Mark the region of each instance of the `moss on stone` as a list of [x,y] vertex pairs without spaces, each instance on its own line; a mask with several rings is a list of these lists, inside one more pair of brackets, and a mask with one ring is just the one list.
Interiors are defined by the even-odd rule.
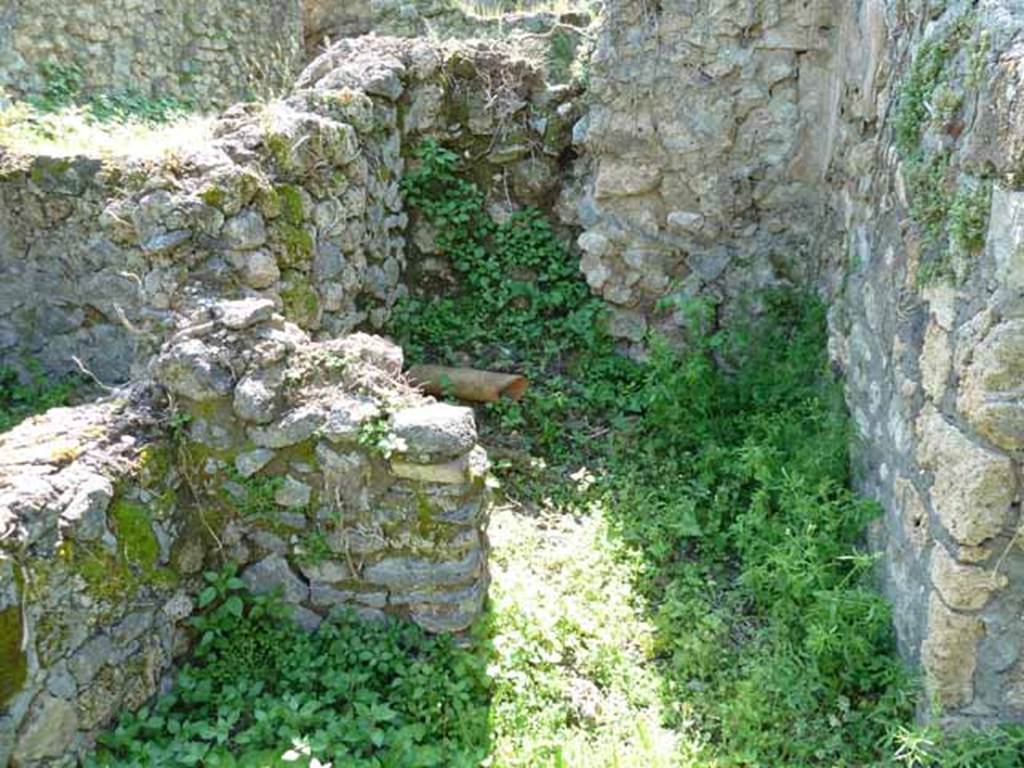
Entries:
[[275,188],[267,186],[260,189],[257,195],[256,202],[262,215],[267,219],[274,219],[281,215],[282,211],[282,199]]
[[318,321],[320,309],[320,303],[319,296],[310,284],[308,279],[305,275],[292,271],[286,277],[287,287],[280,291],[286,317],[301,326],[306,327],[314,326]]
[[12,606],[0,612],[0,709],[4,708],[23,687],[27,678],[27,657],[22,648],[24,629],[20,606]]
[[911,156],[919,151],[922,131],[930,116],[930,105],[935,91],[943,82],[943,77],[948,64],[956,55],[960,47],[970,36],[974,30],[975,20],[973,14],[968,13],[958,18],[937,38],[923,42],[918,48],[914,56],[909,75],[902,86],[895,121],[896,146],[903,156]]
[[137,566],[144,574],[152,574],[156,569],[160,554],[159,545],[151,524],[149,511],[146,507],[123,499],[114,500],[108,514],[113,523],[118,542],[119,555],[126,563]]
[[200,193],[200,197],[206,204],[219,209],[223,209],[226,198],[226,192],[218,186],[210,185]]
[[315,243],[312,234],[303,227],[281,222],[276,228],[278,239],[284,250],[284,263],[289,266],[294,266],[304,263],[309,263],[313,258]]
[[281,213],[285,222],[295,227],[300,227],[305,221],[304,206],[301,190],[295,185],[284,184],[276,186],[275,191],[281,203]]
[[117,550],[113,554],[102,543],[65,541],[58,551],[58,556],[85,581],[87,589],[94,597],[113,602],[121,601],[137,592],[142,586],[149,585],[160,588],[175,586],[179,580],[176,572],[159,566],[160,547],[152,527],[148,507],[118,497],[111,505],[108,516],[117,539]]
[[163,443],[150,443],[141,448],[138,459],[138,478],[141,488],[150,489],[163,483],[171,473],[174,462],[174,452],[170,445]]
[[974,186],[961,185],[950,206],[948,220],[948,229],[951,247],[961,254],[976,254],[984,248],[991,204],[991,183],[982,182]]
[[135,583],[130,572],[124,563],[100,544],[74,542],[69,540],[63,543],[59,553],[73,572],[78,574],[85,582],[87,590],[94,598],[115,602],[134,592]]

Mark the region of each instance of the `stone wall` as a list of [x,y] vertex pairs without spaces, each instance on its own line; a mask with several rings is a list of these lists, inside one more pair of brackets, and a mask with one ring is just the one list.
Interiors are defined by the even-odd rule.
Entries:
[[1017,4],[1003,0],[939,3],[879,0],[842,4],[791,2],[610,2],[591,66],[590,111],[574,128],[584,183],[563,195],[560,213],[580,225],[581,268],[593,290],[610,302],[614,333],[638,354],[651,330],[673,337],[684,318],[659,299],[702,295],[717,302],[719,324],[728,325],[736,299],[781,284],[814,289],[830,302],[831,345],[858,433],[855,448],[856,484],[886,510],[871,532],[904,657],[923,670],[928,697],[920,714],[951,724],[1023,720],[1024,557],[1018,536],[1024,400],[1024,284],[1021,280],[1021,56],[1024,22]]
[[[548,204],[558,192],[562,156],[570,141],[570,128],[579,113],[571,89],[547,87],[534,66],[493,44],[447,45],[377,38],[342,42],[311,64],[288,101],[234,106],[220,118],[206,147],[183,147],[156,161],[0,156],[0,350],[0,364],[17,363],[26,353],[40,358],[49,370],[74,370],[76,357],[106,383],[120,382],[142,369],[181,314],[205,296],[269,296],[287,317],[319,337],[335,337],[361,327],[380,328],[396,300],[405,293],[407,219],[398,186],[407,158],[422,141],[432,137],[463,152],[494,205],[505,209],[520,203]],[[419,259],[420,250],[429,251],[429,233],[416,232],[421,249],[413,251],[417,268],[444,280],[444,263]]]
[[477,445],[472,410],[429,402],[401,381],[402,351],[381,338],[357,334],[320,344],[276,313],[269,299],[213,302],[193,314],[155,360],[153,372],[162,389],[146,384],[95,405],[53,410],[0,436],[0,765],[68,766],[122,710],[137,708],[171,681],[172,665],[188,651],[194,639],[188,623],[204,570],[230,561],[241,566],[241,579],[256,593],[280,589],[300,627],[311,632],[332,610],[353,609],[370,621],[391,613],[412,619],[432,632],[465,630],[480,612],[487,589],[485,455]]
[[569,217],[585,230],[578,241],[583,253],[581,267],[592,289],[608,301],[613,310],[612,332],[638,349],[648,329],[674,336],[680,319],[655,307],[665,295],[702,293],[724,300],[774,285],[810,280],[817,264],[808,244],[822,209],[821,188],[827,160],[828,73],[833,59],[834,4],[821,2],[718,0],[654,3],[643,0],[609,2],[589,69],[589,113],[576,127],[575,138],[590,174]]
[[573,91],[547,88],[534,67],[494,45],[443,46],[379,39],[341,42],[308,67],[288,101],[231,108],[217,123],[208,146],[182,149],[158,161],[102,161],[85,158],[2,158],[0,349],[4,363],[37,354],[54,371],[82,363],[107,383],[134,379],[134,389],[97,404],[51,412],[0,437],[0,765],[69,766],[121,709],[138,706],[168,682],[175,661],[191,647],[188,620],[203,569],[233,560],[254,592],[280,587],[302,626],[311,629],[332,610],[349,605],[370,619],[392,612],[435,632],[465,630],[480,611],[486,594],[486,457],[477,445],[472,411],[427,401],[403,383],[401,351],[384,340],[351,331],[380,325],[404,290],[407,227],[417,232],[421,274],[444,280],[445,262],[403,212],[398,183],[408,154],[426,137],[465,151],[494,208],[552,200],[574,116]]
[[[923,668],[929,705],[946,724],[1024,721],[1024,554],[1019,540],[1021,463],[1024,438],[1024,291],[1021,231],[1020,56],[1024,18],[1017,4],[1008,2],[956,3],[930,11],[924,3],[899,4],[876,0],[862,4],[845,18],[834,82],[842,109],[834,123],[832,227],[822,227],[821,254],[831,265],[833,350],[846,375],[848,399],[861,440],[857,452],[860,488],[883,503],[885,516],[874,529],[871,542],[885,554],[882,567],[903,654]],[[922,62],[941,60],[934,77],[921,78]],[[908,110],[916,93],[924,96],[918,120]]]
[[532,8],[547,3],[518,1],[507,5],[517,7],[514,12],[502,13],[498,3],[481,3],[473,5],[484,11],[489,4],[491,9],[484,16],[466,9],[466,4],[457,0],[349,0],[345,3],[334,0],[305,0],[304,7],[306,51],[311,58],[319,54],[324,46],[333,41],[369,34],[436,40],[489,40],[512,46],[521,54],[543,68],[549,82],[566,83],[573,77],[576,56],[589,48],[589,26],[595,18],[585,7],[562,12]]
[[227,104],[274,86],[286,85],[293,75],[301,48],[302,32],[301,0],[265,0],[257,4],[243,0],[208,0],[202,3],[168,3],[157,0],[94,0],[70,3],[59,0],[13,0],[0,9],[0,87],[17,96],[42,93],[47,86],[40,66],[53,62],[80,68],[86,92],[120,92],[131,89],[151,96],[172,96],[193,102],[201,109]]

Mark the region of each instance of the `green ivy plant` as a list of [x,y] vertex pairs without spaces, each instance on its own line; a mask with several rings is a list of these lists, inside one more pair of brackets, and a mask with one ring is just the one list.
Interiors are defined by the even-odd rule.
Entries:
[[67,405],[76,391],[80,390],[85,383],[82,377],[73,375],[54,377],[47,375],[41,363],[33,357],[24,361],[20,372],[12,366],[0,366],[0,433],[8,430],[26,418],[54,407]]
[[525,373],[532,383],[522,403],[502,402],[489,407],[502,431],[550,451],[567,453],[572,443],[565,440],[564,419],[586,420],[588,414],[630,399],[637,368],[631,361],[614,354],[614,342],[608,333],[603,302],[591,295],[579,272],[578,262],[541,213],[534,209],[519,210],[499,223],[487,213],[485,196],[476,184],[464,177],[461,157],[432,141],[417,149],[413,168],[403,177],[402,188],[408,207],[433,228],[437,250],[448,260],[458,283],[457,289],[442,297],[410,296],[396,305],[391,327],[412,360],[458,364],[467,354],[478,367]]
[[81,68],[76,63],[50,60],[41,64],[39,69],[44,83],[42,93],[29,99],[29,103],[39,112],[44,114],[60,112],[73,107],[81,107],[91,119],[101,123],[137,121],[155,124],[166,123],[190,110],[190,104],[171,96],[152,97],[132,89],[86,94],[85,89],[85,78]]
[[456,647],[450,638],[429,636],[414,625],[403,622],[367,623],[348,613],[339,613],[323,624],[315,634],[305,634],[289,619],[290,608],[276,596],[248,594],[232,565],[205,575],[205,586],[196,600],[199,613],[190,622],[198,640],[193,659],[181,668],[173,691],[137,712],[123,716],[117,726],[101,738],[98,749],[85,763],[91,768],[158,767],[267,768],[271,766],[329,764],[354,768],[429,768],[478,766],[487,752],[486,676],[480,658]]

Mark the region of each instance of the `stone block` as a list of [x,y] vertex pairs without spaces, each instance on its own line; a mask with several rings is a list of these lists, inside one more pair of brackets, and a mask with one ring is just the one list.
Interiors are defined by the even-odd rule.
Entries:
[[973,350],[972,358],[962,375],[958,404],[968,421],[978,432],[997,446],[1009,451],[1024,451],[1024,320],[1009,320],[995,326]]
[[1005,588],[1009,582],[1005,575],[986,568],[957,562],[941,544],[937,544],[933,550],[931,558],[931,577],[932,583],[945,603],[954,610],[967,611],[977,611],[983,609],[997,592]]
[[362,575],[367,583],[380,585],[391,590],[419,590],[427,588],[464,583],[479,576],[482,568],[482,557],[479,550],[473,550],[460,560],[455,562],[435,562],[418,558],[398,557],[386,558],[366,567]]
[[471,408],[438,403],[400,410],[391,417],[390,424],[391,432],[405,443],[404,452],[415,460],[420,457],[431,459],[457,457],[469,451],[476,444],[476,428],[474,415]]
[[291,569],[287,561],[282,555],[272,554],[246,569],[242,575],[242,579],[253,593],[260,594],[268,593],[280,588],[284,599],[291,603],[301,603],[309,599],[309,588]]
[[962,432],[951,424],[934,408],[927,407],[918,419],[917,428],[919,440],[918,457],[923,467],[933,472],[934,480],[931,491],[932,506],[943,525],[953,538],[961,544],[977,545],[1001,533],[1007,524],[1017,491],[1017,480],[1010,459],[973,442]]
[[977,617],[959,614],[946,607],[937,593],[933,592],[929,601],[927,632],[921,648],[921,662],[925,672],[925,687],[929,698],[945,710],[969,705],[974,697],[974,673],[977,666],[977,646],[985,631],[982,622]]

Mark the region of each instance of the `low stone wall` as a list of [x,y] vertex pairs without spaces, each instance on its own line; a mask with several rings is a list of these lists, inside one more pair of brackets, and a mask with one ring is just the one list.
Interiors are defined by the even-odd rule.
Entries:
[[507,210],[517,204],[549,205],[558,194],[563,155],[579,108],[571,89],[549,89],[535,68],[499,45],[436,45],[413,41],[370,38],[340,43],[308,67],[288,101],[233,107],[219,120],[207,147],[182,147],[159,161],[0,156],[0,340],[0,364],[17,364],[25,354],[37,357],[52,371],[76,370],[75,356],[106,383],[122,382],[141,370],[176,323],[202,296],[268,296],[288,318],[320,337],[335,337],[359,328],[379,329],[406,288],[407,250],[416,268],[412,284],[448,280],[445,262],[432,252],[430,232],[413,231],[417,247],[407,248],[408,222],[398,184],[409,155],[424,140],[431,137],[463,152],[493,207]]
[[240,0],[211,0],[201,3],[169,3],[157,1],[94,0],[83,3],[69,3],[56,0],[12,0],[0,12],[0,86],[13,95],[23,96],[43,93],[47,86],[42,67],[49,64],[78,67],[84,92],[121,92],[129,89],[150,96],[172,96],[191,101],[203,110],[232,103],[274,87],[287,86],[299,62],[303,27],[301,0],[266,0],[257,4]]
[[120,712],[139,706],[171,681],[174,662],[187,653],[194,639],[188,625],[203,570],[227,562],[239,563],[243,580],[256,593],[280,589],[301,628],[311,631],[332,611],[351,607],[370,621],[391,613],[412,619],[433,633],[465,630],[479,614],[487,591],[485,454],[477,445],[472,410],[427,401],[401,381],[402,351],[381,338],[360,335],[319,343],[273,312],[273,302],[257,299],[211,304],[195,313],[155,360],[153,370],[163,389],[147,385],[94,405],[50,411],[0,436],[0,765],[68,766]]
[[545,2],[517,2],[503,4],[515,11],[502,12],[501,3],[482,2],[473,4],[473,11],[457,0],[365,0],[304,0],[305,47],[311,59],[331,42],[372,33],[380,35],[410,38],[500,41],[507,44],[542,68],[550,83],[568,83],[574,74],[574,58],[589,49],[592,14],[582,9],[563,12],[532,9]]

